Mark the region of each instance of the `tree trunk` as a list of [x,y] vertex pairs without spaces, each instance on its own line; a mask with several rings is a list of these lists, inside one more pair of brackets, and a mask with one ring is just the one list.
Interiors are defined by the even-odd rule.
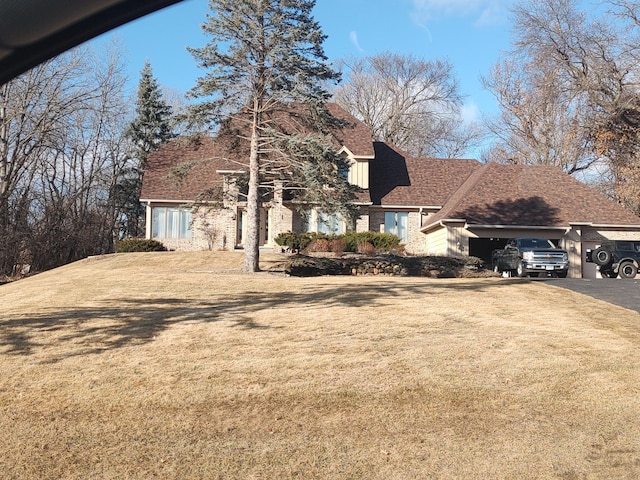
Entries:
[[260,109],[257,104],[254,109],[250,144],[249,173],[247,205],[247,217],[246,236],[244,242],[244,256],[243,271],[247,273],[259,272],[260,205],[259,198],[259,169],[260,165],[259,150],[259,136],[258,127],[261,115]]

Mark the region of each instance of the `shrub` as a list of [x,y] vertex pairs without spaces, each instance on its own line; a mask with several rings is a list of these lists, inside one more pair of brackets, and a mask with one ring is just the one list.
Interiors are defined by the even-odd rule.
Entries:
[[116,247],[116,253],[137,252],[167,251],[166,247],[161,242],[154,240],[138,238],[129,238],[117,242]]
[[282,232],[274,239],[277,244],[283,247],[286,247],[293,251],[298,249],[298,235],[292,232]]
[[329,247],[330,251],[335,253],[337,255],[341,255],[344,253],[345,249],[345,243],[344,239],[340,237],[332,238],[329,242]]
[[307,248],[312,241],[317,238],[318,238],[318,234],[307,232],[298,235],[298,250],[301,251]]
[[363,232],[348,232],[342,236],[345,242],[345,251],[355,252],[359,252],[359,244],[368,243],[372,245],[376,251],[387,252],[400,249],[401,242],[400,238],[395,235],[388,233],[381,233],[369,231]]
[[393,234],[389,233],[375,233],[371,241],[371,242],[377,251],[387,252],[393,249],[397,249],[400,245],[401,241],[399,237]]
[[363,241],[358,244],[357,248],[357,252],[369,255],[372,255],[376,253],[376,249],[375,249],[374,245],[369,242]]
[[330,248],[330,240],[322,238],[318,238],[312,241],[305,249],[309,252],[327,252],[331,251]]
[[275,241],[278,245],[289,248],[292,251],[302,251],[306,249],[311,252],[334,252],[340,254],[344,252],[361,252],[360,244],[368,244],[372,247],[366,246],[367,253],[397,251],[402,251],[401,239],[394,234],[366,231],[364,232],[348,232],[342,235],[335,235],[329,236],[322,233],[306,233],[296,234],[292,232],[288,232],[282,233],[276,237]]

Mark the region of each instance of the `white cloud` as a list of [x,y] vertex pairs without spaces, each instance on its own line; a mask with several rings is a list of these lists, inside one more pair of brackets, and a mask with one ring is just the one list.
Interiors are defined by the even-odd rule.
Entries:
[[435,19],[443,17],[460,17],[473,16],[475,25],[480,26],[494,25],[503,22],[507,16],[508,6],[512,4],[514,0],[412,0],[413,6],[412,16],[415,22],[422,26]]
[[359,52],[363,53],[364,49],[360,46],[358,38],[358,35],[356,31],[351,31],[350,34],[350,38],[352,43]]
[[460,111],[460,117],[463,121],[466,126],[480,119],[480,110],[475,102],[471,101],[463,105]]

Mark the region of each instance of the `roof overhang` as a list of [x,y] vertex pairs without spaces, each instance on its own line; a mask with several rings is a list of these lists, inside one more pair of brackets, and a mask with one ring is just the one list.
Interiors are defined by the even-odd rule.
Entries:
[[150,199],[140,198],[139,201],[141,203],[145,203],[149,204],[153,203],[164,204],[183,204],[194,203],[194,200],[179,200],[157,199]]
[[356,160],[371,160],[375,159],[375,155],[356,155],[350,150],[345,146],[342,146],[338,151],[337,153],[340,154],[345,153],[349,159]]
[[584,227],[600,229],[605,229],[628,230],[640,230],[640,224],[636,225],[630,224],[606,224],[602,223],[582,222],[569,222],[570,227]]
[[450,225],[464,225],[466,228],[466,219],[456,219],[450,218],[452,219],[442,219],[431,223],[421,228],[421,232],[427,233],[438,228],[445,228]]
[[559,226],[521,225],[487,224],[471,224],[467,223],[466,219],[442,219],[425,226],[420,230],[424,233],[427,233],[438,228],[445,228],[448,226],[462,226],[466,229],[503,230],[534,230],[557,231],[567,231],[569,227]]
[[500,229],[507,230],[505,229],[516,230],[549,230],[566,231],[568,227],[560,226],[543,226],[525,225],[521,226],[509,225],[484,225],[468,224],[464,227],[468,228],[481,229]]
[[416,210],[441,210],[443,206],[425,205],[408,205],[375,205],[373,209],[388,210],[409,210],[407,209]]

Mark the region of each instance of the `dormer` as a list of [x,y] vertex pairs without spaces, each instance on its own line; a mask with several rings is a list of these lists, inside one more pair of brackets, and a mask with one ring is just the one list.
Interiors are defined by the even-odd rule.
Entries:
[[347,179],[351,184],[356,185],[363,189],[369,189],[369,162],[375,158],[375,155],[364,155],[357,156],[352,153],[347,147],[343,146],[338,152],[349,160],[350,167],[348,173]]

